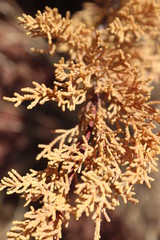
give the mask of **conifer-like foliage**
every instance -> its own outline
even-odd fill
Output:
[[[38,11],[35,18],[24,14],[19,19],[19,23],[24,26],[28,35],[34,38],[41,37],[47,40],[47,49],[32,49],[40,53],[47,53],[53,56],[58,53],[62,56],[58,63],[54,63],[55,73],[52,88],[34,81],[33,86],[21,89],[22,93],[15,93],[13,98],[3,97],[8,101],[13,102],[16,108],[25,101],[29,103],[27,108],[31,109],[38,104],[44,104],[48,101],[54,101],[64,111],[68,109],[73,112],[80,104],[79,120],[76,126],[71,129],[61,129],[55,130],[55,138],[47,145],[39,144],[41,150],[37,157],[37,161],[42,158],[47,159],[47,167],[42,171],[30,170],[25,176],[21,176],[16,170],[12,170],[1,180],[0,189],[7,189],[7,194],[17,193],[26,201],[25,206],[30,205],[30,211],[26,212],[23,221],[14,221],[13,226],[8,234],[8,240],[20,239],[59,240],[62,236],[62,225],[68,227],[71,214],[78,220],[84,213],[95,222],[94,240],[98,240],[100,236],[100,226],[102,215],[110,222],[107,210],[114,210],[120,203],[120,197],[126,204],[129,200],[134,203],[139,202],[135,197],[134,185],[145,183],[150,189],[153,179],[150,175],[151,171],[157,171],[157,156],[160,152],[160,134],[155,129],[160,120],[160,111],[154,107],[155,102],[150,100],[152,88],[149,77],[155,76],[154,71],[146,63],[147,57],[156,55],[155,45],[159,38],[160,14],[160,6],[156,0],[126,0],[116,1],[103,0],[84,4],[83,9],[70,17],[69,11],[64,18],[59,14],[57,9],[46,7],[43,13]],[[72,183],[76,201],[71,204],[70,197]],[[39,208],[34,208],[34,202],[39,202]]]

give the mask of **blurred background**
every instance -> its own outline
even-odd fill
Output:
[[[42,11],[47,4],[50,7],[57,7],[63,16],[68,9],[73,13],[82,8],[82,0],[77,1],[69,0],[48,1],[32,0],[23,1],[21,0],[0,0],[0,178],[6,175],[9,170],[13,168],[23,175],[31,168],[37,169],[43,169],[46,165],[44,160],[37,162],[35,160],[36,156],[39,152],[38,147],[38,143],[49,143],[53,137],[51,130],[57,128],[69,128],[74,126],[77,119],[77,113],[61,112],[54,103],[46,103],[45,106],[38,106],[31,110],[26,110],[26,103],[15,109],[13,104],[3,101],[3,96],[13,96],[13,92],[19,92],[22,87],[31,86],[32,81],[43,82],[48,86],[52,84],[54,77],[53,63],[56,59],[52,59],[48,56],[35,54],[30,51],[31,47],[46,45],[45,40],[39,39],[34,40],[27,37],[23,28],[18,25],[17,18],[24,13],[34,15],[38,9]],[[140,202],[138,205],[126,204],[122,203],[116,211],[108,213],[112,219],[111,224],[103,221],[101,230],[102,240],[160,240],[160,177],[158,172],[151,175],[157,180],[151,184],[153,188],[149,189],[145,186],[137,186],[137,197]],[[23,201],[16,195],[6,196],[5,191],[0,193],[0,239],[3,240],[7,239],[6,234],[10,229],[12,221],[22,219],[26,209],[23,208]],[[77,222],[72,218],[70,226],[63,234],[63,239],[89,240],[93,239],[94,224],[88,218],[84,217]],[[160,80],[153,83],[155,87],[152,98],[155,99],[160,99]]]

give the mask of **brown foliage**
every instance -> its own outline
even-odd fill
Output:
[[[106,210],[114,210],[120,203],[120,196],[126,204],[129,200],[134,203],[139,202],[135,197],[135,185],[145,183],[150,189],[153,179],[150,175],[151,171],[157,171],[157,156],[160,152],[160,133],[155,133],[156,123],[160,123],[160,111],[151,105],[158,103],[150,100],[152,88],[149,84],[150,80],[146,78],[145,59],[140,54],[145,49],[146,41],[151,41],[155,42],[158,37],[158,26],[160,10],[160,6],[151,0],[145,1],[132,0],[128,1],[120,1],[118,6],[110,4],[106,1],[108,7],[105,12],[101,4],[84,4],[84,10],[75,14],[71,20],[68,12],[63,19],[56,9],[46,8],[42,14],[39,10],[34,18],[24,14],[19,20],[31,37],[42,37],[47,39],[48,49],[32,49],[37,52],[43,53],[48,52],[51,56],[56,52],[62,55],[58,63],[54,63],[55,71],[53,87],[48,87],[43,83],[33,82],[34,87],[28,87],[21,89],[24,94],[15,93],[13,98],[3,98],[14,103],[16,107],[25,101],[29,101],[28,110],[39,104],[43,104],[49,101],[55,101],[63,111],[67,109],[74,111],[78,104],[82,106],[79,112],[79,121],[76,126],[69,130],[59,129],[54,132],[59,135],[48,145],[38,145],[42,150],[36,159],[45,158],[48,162],[47,167],[42,171],[31,170],[24,176],[19,175],[16,170],[12,170],[8,173],[9,177],[4,177],[1,181],[0,190],[7,188],[7,194],[18,193],[25,199],[25,206],[30,205],[30,211],[25,213],[23,221],[15,221],[8,235],[8,239],[29,239],[33,237],[37,239],[61,239],[62,223],[68,227],[71,213],[78,220],[84,213],[95,222],[94,240],[98,240],[100,236],[100,225],[103,214],[107,221],[111,221]],[[75,203],[71,204],[70,200],[71,184],[74,184]],[[100,16],[92,21],[93,13],[96,9]],[[37,210],[32,204],[39,201],[40,206]],[[148,53],[152,56],[152,52]]]

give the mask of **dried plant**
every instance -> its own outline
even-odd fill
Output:
[[[7,188],[7,194],[18,193],[25,201],[25,206],[30,205],[30,211],[26,212],[23,221],[14,221],[13,226],[8,234],[8,239],[40,239],[45,240],[58,239],[62,238],[62,224],[67,228],[71,214],[78,220],[84,213],[95,222],[94,240],[98,240],[100,236],[100,225],[103,214],[108,222],[110,220],[107,210],[114,210],[120,203],[120,196],[126,204],[129,200],[134,203],[139,202],[135,197],[135,185],[145,183],[150,189],[153,179],[150,175],[151,171],[157,171],[157,156],[160,152],[160,133],[155,131],[156,123],[160,123],[160,111],[152,106],[157,103],[149,99],[153,88],[149,84],[151,80],[144,75],[145,65],[145,59],[140,56],[146,45],[146,41],[156,41],[158,37],[158,25],[160,13],[160,5],[151,0],[145,1],[140,0],[120,1],[116,5],[113,0],[94,3],[86,3],[82,11],[77,13],[70,19],[69,11],[64,18],[59,14],[57,9],[46,7],[43,13],[38,11],[35,18],[24,14],[19,20],[31,37],[41,37],[46,38],[49,46],[45,49],[32,49],[37,52],[43,53],[48,52],[51,56],[56,52],[62,56],[58,63],[54,63],[55,71],[53,87],[48,87],[44,84],[33,82],[33,87],[22,88],[22,94],[15,93],[13,98],[3,97],[8,101],[13,102],[16,108],[25,101],[29,101],[28,110],[39,104],[43,104],[49,101],[55,101],[62,110],[74,111],[80,104],[79,120],[76,126],[71,129],[61,129],[53,131],[57,135],[53,141],[47,145],[39,144],[41,151],[37,156],[37,160],[42,158],[47,159],[47,167],[41,171],[30,170],[25,176],[21,176],[16,170],[11,170],[1,181],[0,190]],[[75,194],[75,202],[71,203],[70,194]],[[39,202],[39,208],[34,207],[35,202]],[[92,18],[96,10],[98,17]],[[105,3],[106,9],[101,5]]]

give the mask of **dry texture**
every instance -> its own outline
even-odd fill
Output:
[[[55,65],[55,76],[52,89],[43,84],[33,82],[34,88],[28,87],[22,89],[23,95],[15,93],[13,98],[4,97],[5,99],[14,103],[16,107],[25,101],[29,101],[28,110],[39,104],[43,104],[48,101],[55,101],[63,111],[67,109],[74,111],[78,105],[82,105],[79,115],[79,121],[76,126],[68,130],[55,130],[56,138],[48,145],[38,145],[42,150],[36,159],[45,158],[48,162],[47,168],[42,171],[31,170],[24,176],[19,175],[15,170],[11,170],[1,181],[0,190],[7,188],[7,194],[18,193],[26,201],[25,206],[30,205],[30,211],[25,213],[23,221],[15,221],[8,235],[8,239],[35,239],[48,240],[61,238],[62,224],[67,227],[72,213],[78,220],[83,213],[92,218],[95,223],[94,240],[98,240],[100,236],[100,225],[103,214],[107,221],[111,221],[106,210],[114,210],[119,204],[119,196],[126,204],[129,200],[134,203],[139,202],[135,197],[135,184],[145,184],[150,188],[153,180],[150,176],[151,171],[157,171],[157,156],[160,152],[160,134],[155,132],[156,124],[160,122],[160,111],[152,106],[157,103],[150,100],[152,88],[146,75],[146,64],[144,58],[140,56],[149,41],[154,42],[159,38],[158,29],[160,6],[151,0],[145,1],[132,0],[128,1],[120,1],[117,5],[106,0],[106,11],[99,1],[98,5],[92,3],[84,5],[84,10],[75,14],[71,20],[68,12],[63,19],[56,8],[51,10],[48,6],[42,14],[39,10],[34,18],[24,14],[19,20],[31,37],[42,37],[48,40],[48,49],[34,49],[34,51],[42,53],[47,52],[52,55],[57,52],[63,56]],[[75,202],[71,205],[70,194],[74,188]],[[34,202],[40,202],[39,208],[34,208]],[[95,10],[99,16],[92,21]],[[148,55],[153,56],[152,50]]]

